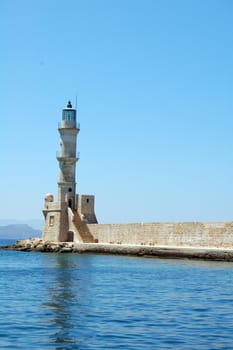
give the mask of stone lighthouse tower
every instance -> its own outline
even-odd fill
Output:
[[[75,178],[76,162],[78,161],[78,157],[76,155],[76,145],[77,135],[80,129],[76,121],[76,110],[72,108],[71,102],[68,100],[67,108],[62,110],[62,120],[61,124],[59,128],[60,138],[60,153],[57,157],[58,161],[59,161],[60,173],[58,184],[58,202],[63,206],[65,202],[71,209],[75,210],[75,202],[76,176]]]
[[[62,112],[62,119],[58,129],[60,136],[60,150],[57,159],[59,163],[60,172],[58,182],[58,201],[54,202],[53,194],[48,193],[45,197],[45,204],[43,212],[45,217],[45,222],[43,234],[43,239],[49,241],[69,241],[92,242],[93,238],[88,229],[88,223],[97,223],[96,217],[94,211],[94,196],[90,195],[76,195],[76,163],[79,158],[76,151],[77,145],[77,138],[80,128],[76,120],[76,109],[73,109],[70,101],[69,100],[67,106]]]

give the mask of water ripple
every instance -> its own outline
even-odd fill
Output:
[[[232,309],[233,305],[233,264],[227,263],[196,262],[184,260],[166,260],[94,255],[72,255],[11,252],[0,252],[0,282],[1,290],[0,349],[7,349],[117,349],[121,348],[129,350],[138,349],[232,349],[233,337],[232,331],[233,325]]]

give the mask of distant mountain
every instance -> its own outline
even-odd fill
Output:
[[[30,237],[32,238],[35,237],[41,237],[42,235],[42,231],[40,230],[35,229],[26,224],[11,224],[13,225],[1,226],[0,227],[0,238],[8,239],[26,239]]]
[[[38,230],[42,230],[44,223],[44,219],[24,219],[18,220],[20,219],[16,219],[12,218],[14,219],[0,219],[0,226],[4,226],[20,224],[26,224],[33,228]]]

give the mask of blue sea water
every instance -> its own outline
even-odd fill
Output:
[[[150,349],[233,349],[233,263],[182,260],[168,260],[122,256],[34,253],[10,251],[0,251],[0,313],[0,349]]]

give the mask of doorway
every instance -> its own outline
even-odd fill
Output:
[[[70,231],[68,231],[67,236],[67,242],[73,242],[74,240],[74,232]]]

